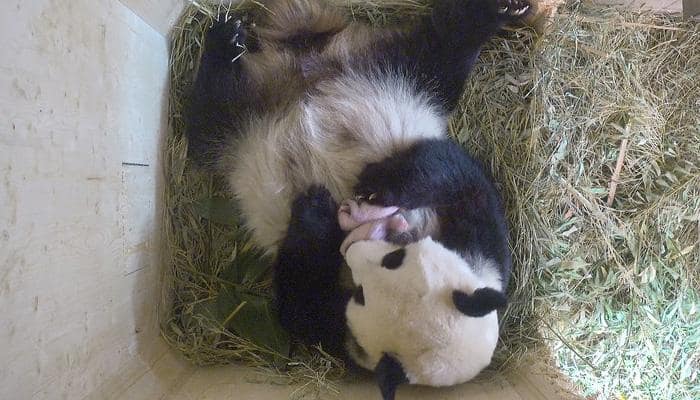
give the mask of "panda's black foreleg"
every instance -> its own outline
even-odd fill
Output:
[[[338,356],[344,356],[345,307],[350,295],[343,292],[339,282],[339,275],[343,260],[339,250],[344,235],[337,220],[337,205],[326,188],[316,186],[309,189],[307,193],[301,195],[293,202],[291,219],[287,234],[279,249],[274,271],[274,288],[278,312],[281,323],[292,335],[309,345],[321,345],[325,351]]]
[[[255,42],[248,31],[245,16],[233,17],[227,21],[220,15],[220,20],[213,25],[206,34],[204,49],[195,80],[188,95],[184,111],[189,155],[194,159],[204,164],[211,164],[215,161],[213,157],[224,144],[228,135],[235,133],[238,123],[249,111],[254,102],[254,91],[251,91],[239,60],[251,47],[255,48]]]
[[[377,163],[367,165],[359,178],[355,193],[371,203],[413,209],[426,207],[434,209],[438,216],[440,227],[440,240],[443,245],[463,254],[474,253],[496,261],[503,282],[507,282],[510,271],[511,259],[508,243],[508,231],[501,197],[490,176],[481,164],[466,153],[460,145],[449,139],[433,139],[420,142]]]
[[[413,209],[425,207],[438,207],[453,203],[470,187],[480,183],[484,179],[481,166],[456,143],[449,139],[428,139],[419,142],[386,158],[379,162],[368,164],[361,173],[355,189],[355,194],[375,204]]]

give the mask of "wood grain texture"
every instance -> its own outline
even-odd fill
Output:
[[[683,13],[686,18],[694,18],[700,20],[700,0],[683,0]]]
[[[669,13],[678,14],[683,10],[684,1],[689,1],[687,0],[592,0],[595,4],[610,5],[629,10],[650,10]]]

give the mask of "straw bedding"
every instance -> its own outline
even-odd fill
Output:
[[[507,203],[515,265],[510,291],[512,302],[503,315],[502,338],[491,371],[515,368],[527,355],[549,350],[554,364],[569,377],[581,393],[593,397],[700,399],[700,318],[698,314],[700,256],[700,27],[670,17],[617,11],[572,3],[561,8],[543,35],[526,28],[512,29],[485,47],[449,129],[466,148],[490,166]],[[196,68],[205,29],[225,8],[192,2],[172,33],[170,119],[173,131],[165,148],[166,285],[162,331],[165,340],[199,366],[238,361],[259,369],[265,379],[301,385],[300,396],[336,390],[334,384],[344,373],[342,366],[319,349],[307,349],[294,345],[275,321],[270,301],[270,260],[250,245],[222,182],[188,163],[181,115],[184,96]],[[423,3],[410,0],[395,0],[380,2],[344,2],[357,18],[380,24],[414,17],[430,9]]]

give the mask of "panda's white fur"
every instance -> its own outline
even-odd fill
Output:
[[[454,306],[452,294],[455,289],[471,294],[478,288],[489,287],[501,291],[501,282],[486,269],[477,272],[465,260],[432,239],[426,238],[405,247],[406,253],[400,268],[388,269],[381,266],[383,256],[400,247],[384,241],[359,241],[349,247],[346,257],[355,284],[363,287],[364,306],[351,299],[347,307],[346,314],[350,331],[361,350],[357,349],[351,356],[365,368],[373,370],[384,354],[389,354],[399,361],[410,383],[437,386],[453,385],[470,380],[489,364],[497,342],[499,329],[495,310],[482,317],[475,318],[463,314]]]
[[[252,229],[254,241],[263,248],[274,251],[285,233],[289,221],[291,201],[311,185],[321,182],[336,199],[351,198],[359,174],[368,163],[375,162],[422,139],[444,137],[446,132],[446,118],[427,98],[401,79],[372,77],[356,74],[349,74],[319,84],[313,94],[281,113],[259,117],[252,121],[246,130],[246,135],[224,157],[230,186],[239,201],[248,226]]]

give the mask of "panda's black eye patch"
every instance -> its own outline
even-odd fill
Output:
[[[363,288],[360,284],[355,290],[352,296],[355,302],[359,304],[364,306],[365,304],[364,294],[363,292]]]
[[[406,251],[404,247],[386,254],[381,261],[381,265],[386,268],[391,270],[399,268],[403,263],[404,257],[405,259]]]

